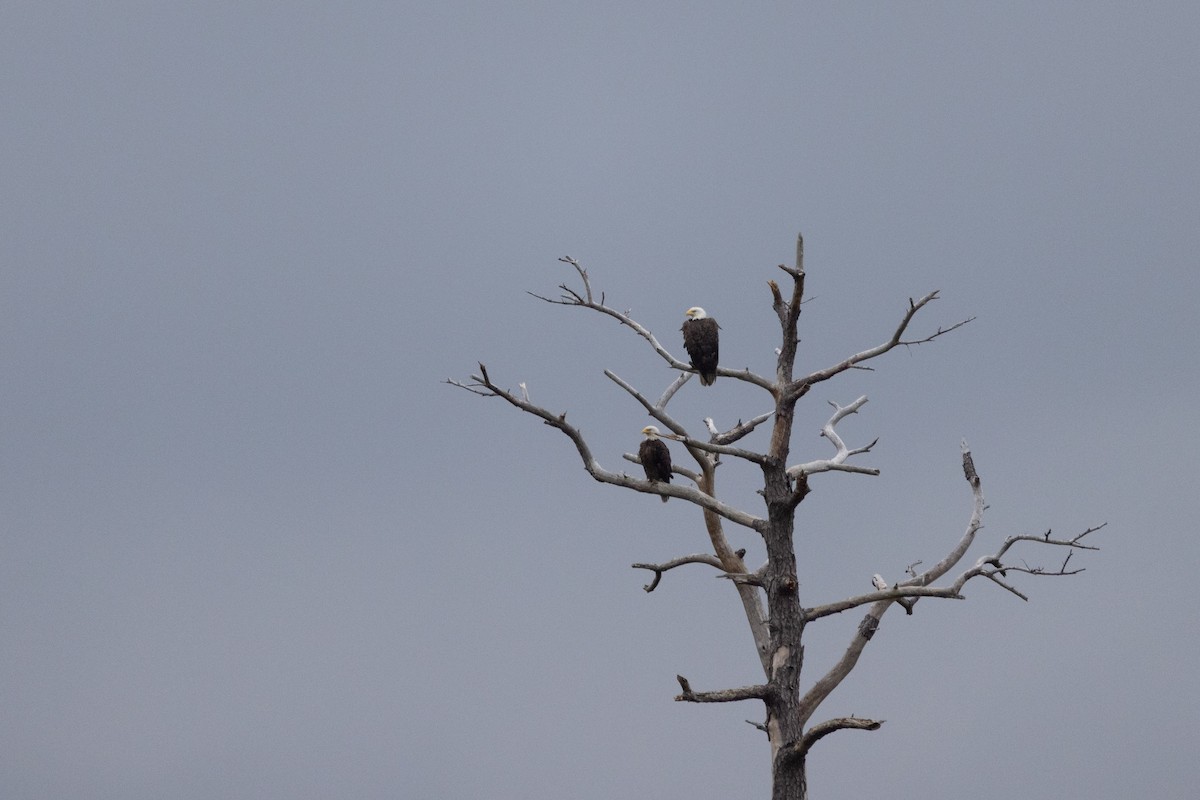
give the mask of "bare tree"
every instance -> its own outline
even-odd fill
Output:
[[[682,556],[663,563],[635,563],[633,567],[654,573],[645,591],[655,591],[665,572],[687,564],[704,564],[719,570],[739,595],[765,677],[762,683],[730,689],[697,692],[684,676],[676,676],[681,690],[676,701],[714,703],[753,700],[765,705],[765,723],[754,723],[768,734],[771,750],[773,797],[777,800],[807,798],[805,757],[814,743],[840,729],[877,730],[883,721],[848,716],[812,722],[819,706],[854,668],[888,609],[897,603],[910,615],[922,597],[960,599],[966,582],[981,577],[1025,600],[1029,598],[1010,581],[1017,574],[1067,576],[1083,571],[1069,564],[1076,550],[1098,550],[1083,540],[1103,524],[1068,538],[1040,535],[1014,535],[964,569],[959,567],[980,529],[985,508],[982,484],[965,441],[962,447],[962,465],[973,503],[966,529],[940,561],[923,571],[911,564],[906,579],[890,583],[877,574],[872,579],[875,591],[806,608],[799,597],[793,533],[796,510],[807,494],[811,477],[828,471],[879,475],[879,470],[849,462],[853,457],[869,453],[875,442],[854,448],[846,444],[836,430],[839,423],[867,403],[866,395],[833,410],[821,433],[836,450],[830,458],[789,464],[795,406],[814,387],[899,347],[926,344],[972,321],[964,320],[925,335],[909,336],[911,321],[939,295],[936,290],[908,303],[889,339],[822,369],[797,377],[794,373],[798,342],[797,329],[804,292],[803,238],[798,238],[796,267],[778,266],[792,282],[787,296],[776,281],[768,281],[781,335],[773,377],[720,366],[717,375],[758,386],[772,397],[774,409],[722,432],[707,418],[705,436],[695,436],[667,410],[670,401],[695,373],[690,364],[675,357],[644,325],[595,296],[588,272],[570,257],[559,259],[574,268],[582,284],[578,289],[562,284],[559,298],[532,295],[546,302],[586,309],[610,316],[645,340],[657,355],[680,373],[655,401],[609,370],[604,373],[684,446],[695,463],[695,470],[676,465],[673,470],[692,484],[653,482],[601,467],[580,431],[566,420],[566,412],[556,413],[531,402],[523,384],[516,393],[498,385],[481,362],[469,381],[447,381],[478,395],[496,397],[560,430],[574,445],[587,472],[599,482],[684,500],[700,507],[712,552]],[[867,610],[840,659],[824,674],[803,682],[803,636],[808,623],[860,607]],[[749,462],[761,469],[765,515],[750,513],[718,499],[715,472],[723,457]],[[767,562],[756,570],[746,567],[743,551],[730,548],[723,527],[726,522],[755,530],[765,542]],[[1049,569],[1011,560],[1014,547],[1026,543],[1062,549],[1066,554],[1059,566]],[[739,440],[769,420],[772,424],[766,453],[738,447]]]

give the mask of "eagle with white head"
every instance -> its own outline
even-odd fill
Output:
[[[698,372],[703,386],[712,385],[716,379],[719,355],[719,326],[715,320],[709,317],[702,307],[691,307],[685,313],[685,321],[681,329],[683,334],[685,348],[689,355],[692,367]]]
[[[644,469],[647,481],[654,483],[670,483],[672,478],[672,465],[670,452],[666,444],[659,438],[660,432],[656,426],[650,425],[642,429],[641,433],[646,437],[640,444],[638,453],[639,459]],[[670,499],[665,495],[661,495],[661,501],[665,503]]]

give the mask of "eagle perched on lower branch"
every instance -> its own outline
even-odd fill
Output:
[[[661,482],[670,484],[672,477],[672,465],[670,452],[666,444],[659,438],[660,432],[656,426],[651,425],[644,427],[641,432],[647,437],[640,444],[638,453],[639,459],[645,471],[646,479],[652,483]],[[665,504],[669,498],[665,495],[661,495],[661,499]]]

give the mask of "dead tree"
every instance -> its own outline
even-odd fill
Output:
[[[515,393],[496,382],[482,363],[469,381],[447,381],[478,395],[496,397],[560,430],[573,443],[587,472],[598,482],[681,499],[700,507],[712,552],[683,556],[660,564],[636,563],[633,567],[654,573],[645,591],[654,591],[665,572],[686,564],[707,564],[729,579],[743,606],[765,677],[761,683],[731,689],[697,691],[680,675],[678,702],[713,703],[754,700],[765,706],[765,723],[755,725],[766,731],[771,747],[773,799],[806,799],[806,756],[815,742],[840,729],[877,730],[883,720],[848,717],[812,721],[820,705],[853,670],[889,608],[896,603],[911,615],[921,598],[963,599],[962,589],[969,581],[981,577],[1023,599],[1028,597],[1010,580],[1017,574],[1067,576],[1083,571],[1069,563],[1075,550],[1096,550],[1083,540],[1103,524],[1068,538],[1045,535],[1009,535],[996,550],[963,569],[959,566],[976,538],[986,508],[980,479],[965,441],[961,460],[973,503],[966,529],[942,559],[922,572],[910,565],[906,578],[890,584],[877,574],[873,579],[874,591],[837,601],[805,607],[799,596],[793,533],[795,516],[814,476],[832,471],[879,475],[879,470],[849,461],[870,451],[875,443],[850,448],[837,432],[838,423],[867,403],[866,395],[834,410],[820,433],[836,450],[830,458],[790,463],[795,405],[816,386],[899,347],[926,344],[972,321],[967,319],[922,336],[909,337],[910,323],[938,294],[937,290],[909,301],[889,339],[825,368],[796,377],[797,329],[805,287],[803,240],[799,238],[795,267],[779,266],[792,282],[787,296],[776,281],[768,281],[781,335],[773,377],[720,366],[718,376],[755,385],[770,395],[774,409],[722,432],[707,418],[705,435],[695,435],[668,411],[670,401],[695,373],[690,364],[679,359],[642,324],[595,295],[588,272],[572,257],[559,259],[575,269],[582,284],[578,289],[563,284],[560,298],[532,295],[546,302],[587,309],[613,318],[646,341],[656,354],[680,374],[655,401],[608,369],[604,372],[689,452],[696,468],[673,467],[692,485],[648,481],[600,466],[583,435],[565,416],[532,403],[523,383]],[[824,675],[805,679],[802,643],[806,626],[823,618],[861,607],[867,610],[840,659]],[[716,491],[716,470],[722,457],[748,462],[761,469],[765,512],[753,513],[722,502]],[[727,522],[754,530],[764,540],[768,561],[753,571],[743,561],[744,551],[730,548],[722,526]],[[1025,543],[1064,549],[1066,556],[1057,568],[1033,567],[1010,558],[1014,548]],[[739,440],[770,420],[772,428],[766,453],[738,447]]]

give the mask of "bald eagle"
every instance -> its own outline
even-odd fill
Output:
[[[704,309],[700,307],[691,307],[685,313],[686,319],[682,327],[684,345],[689,355],[692,367],[698,371],[702,386],[710,386],[715,382],[719,353],[719,326],[715,320],[708,317]]]
[[[652,483],[661,482],[670,483],[672,477],[670,452],[666,444],[658,438],[660,431],[655,425],[645,426],[641,431],[646,437],[640,444],[638,453],[639,459],[645,471],[646,479]],[[665,494],[660,497],[664,503],[669,499]]]

